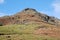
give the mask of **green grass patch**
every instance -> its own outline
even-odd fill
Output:
[[[1,33],[8,34],[13,34],[26,33],[31,33],[36,29],[34,28],[40,25],[33,24],[29,24],[25,25],[27,24],[22,25],[24,24],[19,25],[15,24],[16,25],[12,25],[0,26],[0,35]]]
[[[35,28],[39,29],[37,28],[45,28],[43,27],[38,27],[42,25],[37,24],[21,24],[19,25],[16,24],[12,25],[0,26],[0,34],[6,34],[4,35],[0,35],[0,40],[60,40],[59,38],[54,38],[47,36],[36,35],[32,33],[37,29]],[[10,37],[7,36],[10,35]],[[45,25],[45,27],[46,27],[46,26]],[[9,35],[6,35],[7,34]]]

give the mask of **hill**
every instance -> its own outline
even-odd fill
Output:
[[[60,20],[57,18],[49,16],[45,14],[43,14],[39,12],[38,13],[35,9],[29,8],[27,8],[23,10],[22,11],[17,13],[17,14],[9,16],[0,17],[0,25],[1,23],[0,28],[0,40],[60,40]]]
[[[0,18],[0,23],[4,24],[2,25],[13,24],[26,24],[27,22],[27,24],[32,22],[33,23],[38,23],[36,22],[40,23],[41,21],[46,22],[52,24],[59,25],[60,24],[60,20],[57,19],[57,18],[46,15],[38,12],[34,9],[30,8],[27,8],[23,10],[22,11],[17,13],[17,14],[9,16],[5,16]]]

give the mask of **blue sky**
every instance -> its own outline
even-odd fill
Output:
[[[0,16],[11,15],[15,14],[16,13],[21,11],[26,8],[33,8],[42,13],[44,13],[51,16],[56,16],[54,17],[60,18],[60,0],[0,0]]]

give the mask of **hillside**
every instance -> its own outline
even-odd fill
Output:
[[[46,15],[38,12],[34,9],[30,8],[27,8],[23,10],[22,11],[17,13],[17,14],[9,16],[5,16],[0,18],[0,23],[3,23],[3,25],[12,24],[26,24],[27,22],[27,24],[32,22],[33,23],[40,23],[41,21],[49,23],[55,25],[59,25],[60,24],[60,20],[57,19],[57,18]]]
[[[0,17],[0,25],[1,23],[0,28],[0,40],[60,40],[60,20],[57,18],[49,16],[45,14],[39,12],[34,9],[30,8],[27,8],[23,10],[22,11],[17,13],[14,15],[8,16]]]

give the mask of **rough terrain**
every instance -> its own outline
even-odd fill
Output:
[[[34,9],[30,8],[27,8],[23,10],[22,11],[17,13],[14,15],[8,16],[0,17],[0,40],[60,40],[60,19],[53,17],[47,15],[39,12]]]

